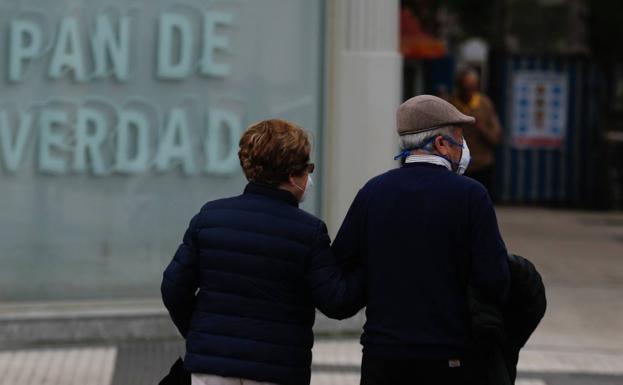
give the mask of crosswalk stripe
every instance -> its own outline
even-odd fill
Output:
[[[578,351],[569,352],[538,350],[525,350],[521,352],[518,368],[519,372],[561,373],[576,373],[606,375],[623,375],[623,353],[576,352]]]
[[[311,377],[311,381],[310,385],[359,385],[360,381],[360,374],[344,373],[318,373],[314,372]]]
[[[41,349],[34,350],[6,351],[0,352],[0,366],[3,370],[0,379],[0,385],[106,385],[111,385],[116,357],[116,348],[110,347],[93,348]]]
[[[516,379],[515,385],[546,385],[548,384],[544,381],[539,379],[518,379],[517,381]]]

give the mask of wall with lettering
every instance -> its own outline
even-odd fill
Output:
[[[116,0],[94,1],[6,0],[0,3],[0,266],[0,300],[99,298],[156,296],[161,270],[173,253],[191,216],[208,200],[239,194],[246,183],[240,170],[237,153],[239,135],[249,123],[272,116],[296,121],[317,137],[321,123],[322,45],[322,0],[232,0],[214,1]],[[304,208],[316,213],[316,199],[311,198]]]

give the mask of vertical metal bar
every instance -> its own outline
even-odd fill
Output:
[[[573,200],[576,205],[580,203],[581,195],[580,188],[581,160],[582,128],[582,107],[581,109],[582,103],[582,72],[585,64],[578,60],[575,70],[575,93],[573,102],[574,118],[574,123],[573,127],[574,131],[574,136],[573,151],[571,155],[574,166],[574,171],[572,181]]]
[[[562,59],[560,66],[561,71],[566,74],[568,87],[567,88],[567,117],[566,122],[564,144],[559,156],[560,165],[559,172],[559,198],[562,203],[567,203],[569,199],[567,191],[568,191],[568,171],[567,167],[568,163],[568,155],[570,151],[572,140],[572,101],[571,97],[572,93],[571,70],[568,59]]]
[[[596,104],[601,96],[595,91],[600,88],[600,80],[597,65],[589,63],[589,88],[587,98],[587,127],[591,140],[590,148],[601,148],[603,143],[601,139],[602,135]],[[603,187],[603,178],[598,170],[600,157],[604,153],[600,151],[599,156],[594,152],[590,152],[591,156],[587,163],[587,167],[590,172],[590,177],[588,180],[588,185],[590,188],[589,201],[594,205],[598,204],[597,199],[604,196],[599,193]]]
[[[511,116],[513,107],[512,105],[513,99],[512,79],[513,73],[513,60],[507,56],[504,60],[503,64],[505,68],[499,81],[502,83],[505,90],[502,94],[505,95],[504,105],[505,111],[504,116],[505,124],[504,128],[506,132],[504,136],[503,149],[504,167],[502,176],[503,180],[501,197],[503,202],[508,202],[511,198],[511,178],[513,177],[511,164],[512,130]]]
[[[522,203],[526,201],[528,185],[527,181],[529,181],[529,166],[530,159],[527,155],[530,150],[523,149],[516,149],[517,165],[517,181],[516,198],[517,202]],[[529,57],[524,57],[520,61],[519,68],[520,70],[533,69],[533,63]]]
[[[529,189],[530,188],[529,200],[532,202],[542,202],[543,196],[539,194],[539,190],[542,186],[541,180],[542,176],[543,170],[539,168],[539,156],[541,152],[542,154],[543,149],[531,149],[528,155],[530,160],[530,173],[529,177],[530,183]],[[536,70],[542,70],[543,64],[542,58],[536,57],[533,62],[531,69]]]
[[[560,153],[558,149],[549,149],[545,154],[544,166],[545,168],[545,174],[544,198],[548,203],[558,202],[558,197],[557,182],[559,177],[558,172],[559,163],[557,161]],[[558,59],[551,57],[547,65],[547,69],[554,73],[559,73],[560,69]]]
[[[511,181],[510,185],[511,201],[517,203],[518,201],[520,181],[519,177],[520,171],[518,162],[519,150],[513,146],[510,151],[510,159],[511,171],[510,173],[511,177],[510,181]],[[513,57],[513,75],[520,69],[521,65],[521,61],[520,57]]]

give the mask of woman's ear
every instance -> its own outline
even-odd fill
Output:
[[[289,175],[288,179],[288,183],[291,185],[296,185],[296,182],[294,180],[293,175]]]

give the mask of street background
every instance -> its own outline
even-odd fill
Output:
[[[372,177],[398,166],[395,111],[402,101],[419,94],[432,94],[452,100],[461,95],[457,74],[468,68],[478,74],[476,99],[462,100],[465,106],[488,95],[501,123],[500,143],[488,144],[492,155],[488,181],[508,250],[531,260],[543,276],[549,306],[543,320],[521,354],[518,385],[623,385],[623,49],[623,2],[615,0],[253,0],[222,1],[174,0],[0,0],[0,263],[0,385],[144,385],[157,383],[185,348],[160,301],[159,282],[192,216],[208,200],[240,194],[246,182],[237,160],[238,138],[247,125],[266,118],[283,118],[304,126],[313,137],[314,187],[302,208],[323,219],[334,236],[359,188]],[[312,384],[358,384],[361,351],[358,339],[365,316],[361,314],[340,323],[317,315]]]
[[[547,287],[548,313],[520,356],[518,385],[606,385],[623,384],[623,265],[623,213],[602,213],[530,208],[498,207],[497,211],[502,232],[509,250],[531,259],[542,274]],[[172,330],[167,338],[114,339],[69,344],[58,342],[13,347],[0,352],[0,385],[46,385],[141,385],[154,384],[167,373],[174,360],[183,353],[183,343]],[[319,315],[317,325],[317,338],[314,350],[312,385],[358,385],[361,348],[357,339],[364,316],[360,315],[343,322],[331,321]],[[147,326],[140,319],[145,315],[166,320],[165,311],[158,301],[131,301],[122,306],[114,304],[118,324],[129,324],[138,319],[138,328]],[[42,316],[29,307],[3,306],[0,310],[0,326],[10,327],[12,318],[31,319]],[[72,304],[76,315],[65,320],[66,325],[85,315],[81,309],[103,308],[103,312],[112,313],[112,309],[97,303]],[[68,313],[59,309],[57,316]]]

